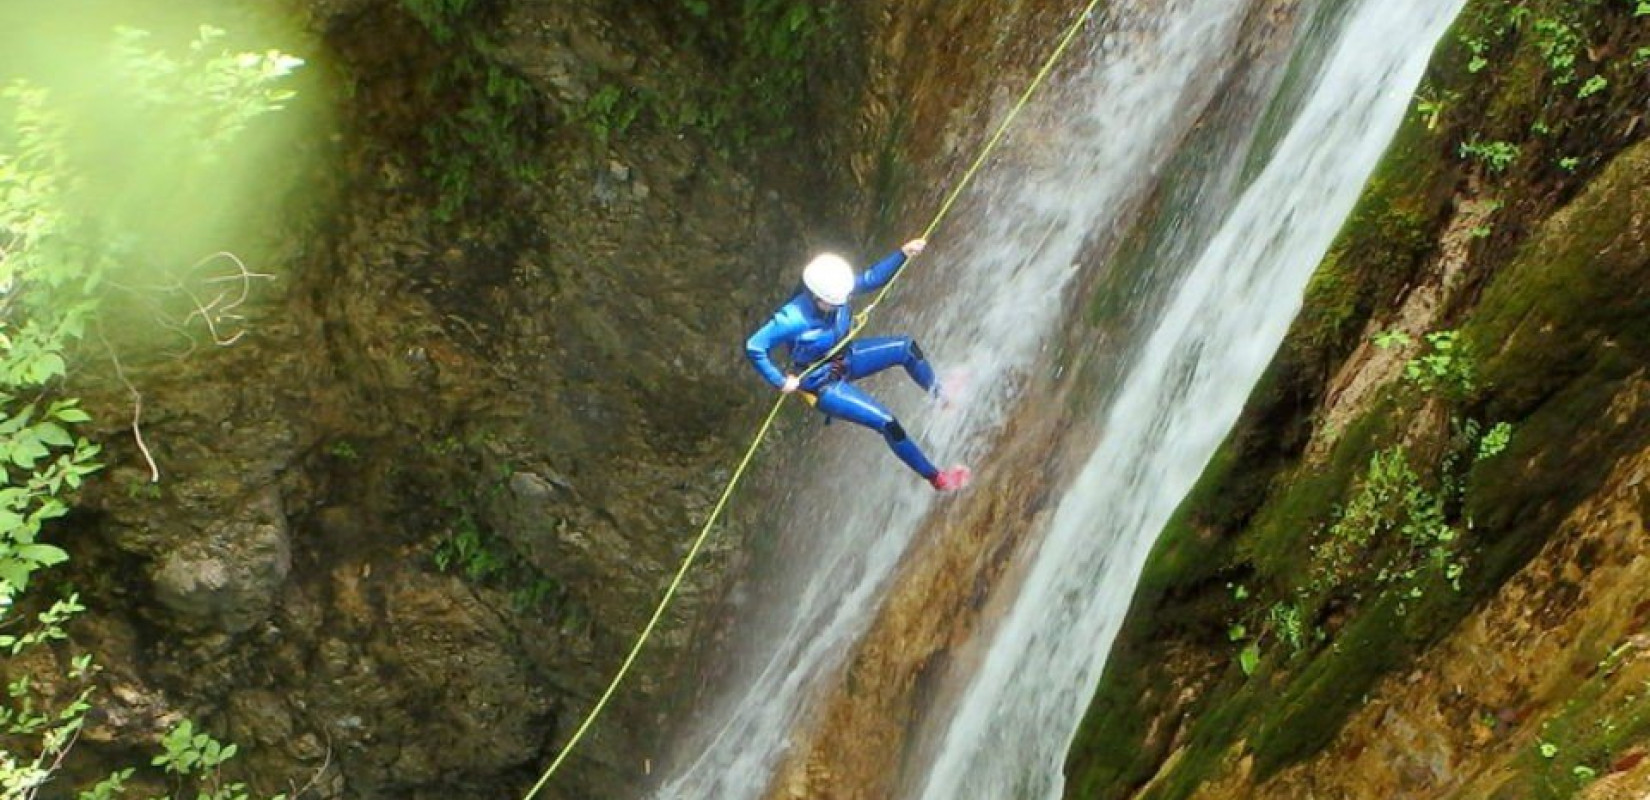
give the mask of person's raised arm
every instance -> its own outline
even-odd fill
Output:
[[[925,249],[926,241],[922,239],[914,239],[872,266],[859,276],[855,288],[856,294],[877,290],[886,285],[910,259],[921,253]]]

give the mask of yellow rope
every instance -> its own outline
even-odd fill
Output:
[[[523,800],[533,800],[566,760],[600,715],[630,670],[676,594],[719,518],[725,506],[771,428],[786,398],[782,394],[769,411],[652,615],[618,670],[598,700],[543,774],[525,796]],[[955,186],[923,233],[924,240],[932,235],[1037,89],[1042,84],[1102,1],[1092,0],[1069,28],[1059,44],[978,156]],[[849,334],[811,368],[803,373],[803,377],[838,354],[863,328],[870,314],[896,282],[902,269],[880,291],[857,317]]]
[[[659,622],[705,542],[714,524],[772,425],[785,399],[783,394],[769,412],[709,516],[660,602],[618,671],[595,705],[540,779],[525,796],[525,800],[531,800],[543,787],[566,759],[597,718],[635,662],[643,646]]]
[[[927,239],[935,232],[964,190],[1008,131],[1012,124],[1088,22],[1102,0],[1091,0],[1068,29],[1054,50],[974,161],[953,188],[932,220],[923,232],[922,238]],[[849,339],[864,325],[870,314],[899,279],[899,272],[891,279],[856,318],[857,323]],[[838,348],[846,344],[846,339]]]

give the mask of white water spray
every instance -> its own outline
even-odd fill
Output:
[[[1226,435],[1297,312],[1307,280],[1325,254],[1401,120],[1433,48],[1462,5],[1462,0],[1361,0],[1347,21],[1300,113],[1265,170],[1249,187],[1177,291],[1107,414],[1103,437],[1055,512],[1020,593],[950,723],[921,794],[922,798],[1060,798],[1063,759],[1095,687],[1151,546]]]

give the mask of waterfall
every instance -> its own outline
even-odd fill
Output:
[[[967,403],[950,414],[901,402],[919,394],[895,374],[870,380],[866,387],[889,402],[939,463],[980,458],[1005,419],[1015,395],[1061,325],[1062,299],[1086,244],[1122,222],[1123,211],[1144,191],[1217,87],[1220,64],[1230,59],[1246,4],[1229,0],[1119,0],[1091,24],[1085,45],[1069,54],[1074,71],[1047,86],[1020,126],[1007,149],[1014,149],[1028,132],[1045,158],[1042,168],[992,166],[977,178],[965,207],[921,259],[868,335],[904,330],[915,334],[945,379],[967,375]],[[833,673],[866,628],[901,556],[936,502],[931,491],[894,461],[876,435],[836,424],[809,455],[796,491],[777,514],[790,523],[772,534],[784,556],[771,559],[802,565],[778,583],[789,584],[785,595],[767,604],[777,612],[740,618],[741,636],[758,644],[740,655],[744,668],[726,697],[702,710],[655,794],[659,798],[736,800],[761,796],[789,743],[789,735],[815,699],[818,680]]]
[[[961,696],[919,795],[924,798],[1057,798],[1062,794],[1062,760],[1094,690],[1152,544],[1233,424],[1300,306],[1306,282],[1325,254],[1398,125],[1436,43],[1463,4],[1461,0],[1359,0],[1346,16],[1301,108],[1264,170],[1248,186],[1196,260],[1134,360],[1087,463],[1060,500],[1018,597],[999,626],[984,661]]]

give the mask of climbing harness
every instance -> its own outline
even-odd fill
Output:
[[[732,494],[770,430],[786,399],[783,393],[768,412],[654,611],[608,686],[540,778],[522,799],[533,800],[563,764],[596,721],[630,670],[673,599],[702,549]],[[1091,0],[1066,32],[1054,50],[974,161],[946,198],[920,238],[930,238],[1015,120],[1092,17],[1102,0]],[[830,363],[854,339],[867,323],[871,313],[893,287],[905,270],[897,272],[854,319],[848,334],[825,355],[798,377],[803,378],[819,367]],[[811,404],[816,401],[804,396]]]

